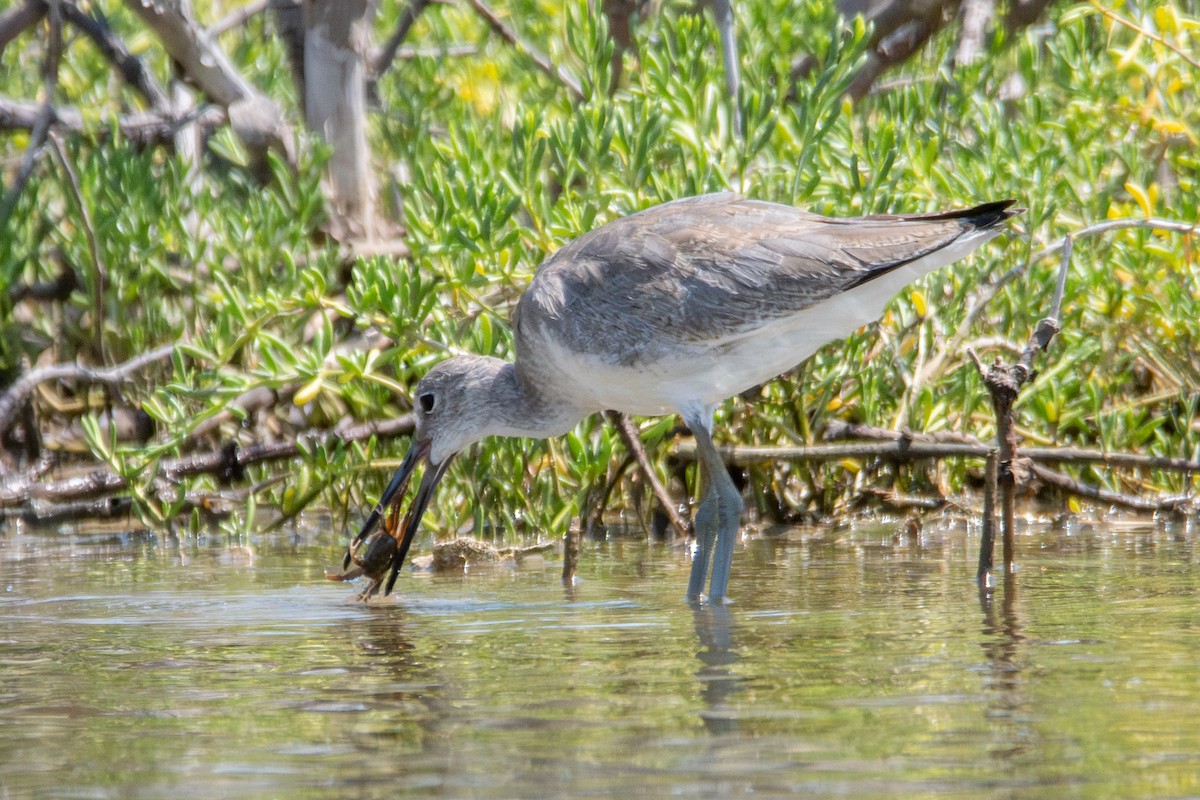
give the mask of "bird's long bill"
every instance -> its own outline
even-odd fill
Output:
[[[343,569],[348,568],[354,551],[359,543],[370,536],[396,500],[398,496],[403,497],[417,464],[423,461],[428,451],[428,443],[421,445],[414,442],[374,508],[349,546],[343,560]]]
[[[426,468],[401,526],[402,537],[393,561],[392,570],[384,590],[384,596],[390,594],[402,565],[406,557],[421,519],[433,495],[434,489],[445,473],[453,458],[453,454],[444,459],[440,464],[434,464],[426,459]],[[407,477],[402,482],[407,485]]]

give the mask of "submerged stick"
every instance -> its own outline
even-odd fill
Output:
[[[1063,241],[1058,279],[1049,314],[1038,323],[1017,364],[1009,365],[999,358],[985,371],[978,357],[973,351],[969,353],[989,392],[996,418],[998,451],[997,458],[997,484],[1000,502],[1004,568],[1006,574],[1011,574],[1014,560],[1015,490],[1019,483],[1018,472],[1027,469],[1028,459],[1019,459],[1014,406],[1021,390],[1034,377],[1033,362],[1038,353],[1045,352],[1060,328],[1058,321],[1072,249],[1072,240],[1069,235]],[[990,557],[990,553],[985,556],[981,545],[980,564]]]
[[[984,505],[982,515],[982,533],[977,574],[977,580],[982,590],[989,583],[993,566],[995,531],[995,499],[997,491],[998,463],[998,455],[994,449],[987,456],[985,472]]]

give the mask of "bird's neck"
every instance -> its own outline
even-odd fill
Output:
[[[495,435],[536,438],[546,438],[566,433],[588,414],[588,410],[578,408],[555,393],[553,388],[526,375],[515,364],[498,361],[492,389],[492,411],[495,428],[488,432]]]

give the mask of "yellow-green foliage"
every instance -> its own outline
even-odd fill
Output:
[[[143,476],[194,427],[253,384],[299,385],[306,413],[320,420],[398,414],[408,407],[404,389],[447,352],[509,353],[508,312],[540,260],[563,242],[618,216],[678,196],[727,188],[829,214],[928,211],[1012,196],[1028,209],[1013,234],[901,295],[878,324],[824,350],[789,377],[766,386],[754,402],[732,401],[720,412],[719,439],[760,444],[814,441],[829,418],[989,437],[993,429],[986,395],[964,351],[940,354],[979,288],[1058,239],[1110,218],[1197,220],[1199,25],[1182,1],[1138,8],[1100,3],[1055,7],[1047,20],[1007,41],[998,33],[979,63],[943,74],[953,35],[947,31],[856,106],[842,95],[862,56],[864,28],[837,20],[827,2],[764,0],[737,2],[746,137],[735,140],[716,29],[688,3],[668,3],[636,25],[637,51],[626,54],[622,86],[608,95],[611,43],[583,0],[563,4],[525,1],[498,6],[510,26],[584,86],[582,103],[493,33],[466,5],[433,5],[421,16],[407,43],[425,50],[475,44],[470,55],[420,55],[400,60],[379,82],[372,137],[385,202],[398,196],[412,261],[372,258],[355,263],[348,286],[338,284],[337,256],[310,235],[323,217],[318,176],[324,153],[310,144],[299,176],[278,167],[276,185],[262,189],[228,163],[210,164],[198,189],[166,153],[138,153],[120,144],[69,143],[111,278],[103,293],[105,343],[114,361],[181,336],[188,342],[170,380],[140,398],[160,424],[159,447],[106,455]],[[1020,405],[1020,425],[1029,440],[1200,458],[1200,287],[1193,242],[1181,235],[1129,228],[1077,240],[1058,340]],[[447,531],[474,515],[475,526],[558,534],[624,455],[616,435],[593,418],[559,441],[488,441],[453,466],[428,524]],[[0,280],[45,280],[55,269],[41,255],[58,245],[75,265],[90,262],[61,171],[49,161],[25,190],[0,244]],[[761,472],[759,491],[797,500],[812,513],[835,512],[859,487],[895,478],[903,488],[961,487],[968,465],[952,464],[935,474],[848,463]],[[271,496],[290,511],[316,498],[353,505],[375,497],[385,476],[363,468],[403,445],[314,451]],[[1013,355],[995,342],[1023,343],[1049,303],[1058,261],[1043,258],[997,296],[964,338],[985,358]],[[221,40],[257,84],[282,99],[291,95],[278,48],[257,21]],[[61,100],[113,108],[97,57],[70,49]],[[4,321],[0,346],[11,361],[32,335],[54,336],[54,320]],[[65,314],[66,338],[80,349],[90,342],[90,285]],[[339,347],[360,331],[377,325],[395,344],[382,353]],[[1147,473],[1122,489],[1180,491],[1191,484],[1176,476]],[[38,83],[4,65],[3,92],[28,96]],[[673,422],[645,420],[642,431],[652,449],[672,432]],[[111,16],[148,53],[155,48],[116,7]],[[237,143],[225,132],[213,144],[217,154],[237,162]],[[795,79],[792,59],[808,52],[817,68]],[[188,215],[199,215],[207,232],[202,242],[186,234]],[[405,3],[383,3],[380,37]],[[5,159],[19,157],[23,138],[0,140]],[[1109,483],[1111,474],[1086,470],[1084,478]]]

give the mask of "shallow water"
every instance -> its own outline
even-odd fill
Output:
[[[893,536],[893,528],[791,533],[749,541],[736,555],[731,609],[693,609],[681,600],[688,566],[672,547],[624,541],[587,546],[577,588],[563,589],[555,562],[518,570],[501,566],[460,576],[403,575],[397,599],[367,607],[352,601],[354,588],[321,578],[341,558],[337,544],[315,535],[266,538],[249,546],[0,533],[0,798],[35,797],[795,797],[1200,797],[1200,604],[1195,533],[1159,527],[1117,527],[1075,531],[1035,530],[1019,537],[1020,573],[982,600],[973,583],[976,537],[959,530],[926,531],[918,540]]]

